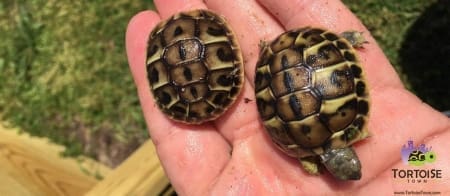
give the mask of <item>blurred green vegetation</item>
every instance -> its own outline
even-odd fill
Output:
[[[119,143],[133,148],[148,137],[132,78],[126,61],[124,39],[126,26],[130,18],[139,11],[152,8],[151,1],[130,1],[120,0],[105,2],[99,1],[9,0],[0,2],[0,117],[11,125],[16,126],[34,135],[47,137],[67,147],[66,155],[88,154],[95,157],[95,138],[106,134],[106,144]],[[402,59],[409,57],[400,55],[405,42],[410,43],[415,40],[404,40],[416,28],[411,28],[429,7],[441,1],[435,0],[424,1],[354,0],[343,0],[363,22],[376,38],[408,88],[420,95],[421,89],[435,89],[442,96],[420,96],[439,109],[450,109],[448,92],[449,64],[444,64],[445,68],[433,72],[432,78],[446,78],[440,85],[424,86],[413,72],[404,70],[409,68]],[[419,72],[432,70],[418,68]]]
[[[47,137],[68,147],[66,155],[77,155],[81,153],[95,153],[93,149],[87,151],[82,147],[89,138],[86,134],[111,133],[111,140],[125,145],[129,142],[141,141],[148,138],[135,87],[127,63],[124,43],[126,26],[130,18],[139,11],[149,9],[151,5],[149,1],[131,1],[121,0],[104,2],[100,1],[18,0],[0,1],[0,110],[1,118],[13,126],[18,126],[34,135]]]
[[[418,0],[420,1],[406,0],[395,1],[387,0],[342,0],[346,5],[358,16],[371,32],[395,68],[406,87],[421,98],[425,102],[439,110],[450,110],[450,60],[448,57],[450,54],[450,1],[446,0]]]

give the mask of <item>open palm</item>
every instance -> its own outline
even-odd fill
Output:
[[[444,186],[444,182],[450,179],[450,157],[446,150],[450,148],[450,120],[419,100],[405,89],[392,67],[370,34],[355,16],[340,1],[290,0],[231,0],[227,1],[219,0],[154,0],[158,12],[146,11],[137,14],[130,22],[127,30],[126,43],[129,61],[151,137],[156,146],[158,155],[171,182],[179,194],[184,195],[226,194],[231,195],[273,195],[326,194],[364,193],[371,192],[380,195],[393,194],[393,191],[416,190],[450,192],[450,186]],[[344,182],[336,180],[327,173],[321,176],[312,176],[303,171],[296,159],[286,156],[273,145],[258,116],[254,92],[254,72],[258,54],[260,40],[271,40],[284,31],[305,26],[314,26],[327,28],[337,32],[352,30],[362,31],[369,42],[357,53],[366,72],[371,98],[371,107],[369,125],[371,137],[354,145],[362,165],[362,180],[354,182]],[[243,52],[246,80],[241,94],[234,105],[221,117],[214,121],[201,125],[187,125],[174,122],[167,118],[158,109],[151,94],[145,71],[146,45],[149,33],[158,22],[165,19],[178,12],[193,9],[209,9],[225,17],[235,32]],[[430,167],[443,170],[443,178],[426,184],[412,184],[392,177],[392,168],[408,169],[400,160],[400,148],[409,139],[431,145],[438,158]]]

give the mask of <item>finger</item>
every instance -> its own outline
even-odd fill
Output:
[[[366,39],[369,43],[364,45],[364,50],[358,50],[358,55],[362,64],[366,72],[368,82],[372,89],[384,88],[390,86],[397,88],[401,88],[402,84],[396,73],[370,33],[364,26],[341,1],[327,0],[320,1],[310,0],[281,0],[277,1],[265,0],[259,0],[260,3],[275,16],[286,29],[292,29],[307,26],[313,26],[326,28],[338,33],[349,30],[354,30],[361,31]]]
[[[166,19],[173,15],[174,14],[179,12],[191,10],[196,9],[206,9],[206,7],[202,0],[186,0],[182,1],[178,0],[155,0],[154,3],[157,10],[162,19]]]
[[[338,1],[332,1],[326,0],[322,1],[306,0],[282,0],[278,1],[262,0],[257,0],[275,16],[286,29],[291,29],[303,26],[314,25],[338,31],[344,31],[351,27],[356,29],[360,29],[364,28],[362,24],[357,19],[353,19],[354,17],[342,3]]]
[[[150,94],[150,89],[146,75],[145,61],[146,55],[146,45],[150,31],[160,20],[159,16],[155,13],[150,11],[145,11],[138,14],[132,18],[128,26],[126,34],[126,45],[128,60],[135,83],[137,87],[138,93],[145,118],[150,130],[151,137],[156,141],[167,133],[160,131],[161,130],[168,130],[172,126],[171,122],[166,119],[163,113],[159,111],[155,105],[153,98]],[[157,123],[151,123],[149,119],[156,119]]]
[[[158,109],[150,92],[150,88],[146,76],[145,60],[146,56],[146,45],[149,33],[154,26],[160,21],[159,16],[155,13],[150,11],[146,11],[138,14],[132,18],[128,26],[126,36],[126,45],[128,58],[132,74],[136,84],[143,111],[150,133],[152,139],[156,146],[158,154],[168,176],[174,186],[180,193],[187,192],[200,193],[206,190],[209,183],[220,174],[221,170],[228,161],[230,148],[228,144],[211,124],[199,126],[191,126],[180,124],[170,120]],[[186,183],[187,180],[193,184]]]
[[[253,88],[248,80],[245,82],[241,93],[234,104],[220,117],[214,122],[216,127],[226,139],[229,143],[234,145],[235,140],[241,140],[253,135],[261,131],[260,129],[254,129],[260,126],[259,118],[256,107],[256,102],[254,94]]]
[[[244,62],[246,79],[242,94],[237,100],[237,103],[222,117],[216,121],[216,126],[229,141],[233,141],[247,137],[255,133],[253,130],[260,131],[253,128],[258,125],[258,116],[256,108],[256,101],[254,97],[253,80],[255,72],[255,67],[259,51],[259,44],[261,40],[271,39],[278,34],[282,32],[280,25],[257,3],[253,0],[241,1],[228,1],[225,3],[220,0],[210,0],[205,2],[209,8],[224,16],[236,35],[242,51]]]
[[[302,182],[303,177],[299,178],[302,171],[297,167],[293,167],[295,161],[284,159],[286,157],[278,153],[277,149],[272,147],[270,140],[266,135],[259,132],[259,134],[255,134],[245,139],[235,141],[232,159],[224,170],[225,175],[221,175],[217,180],[215,189],[210,195],[268,195],[269,191],[273,195],[304,195],[298,188],[296,192],[288,193],[285,190],[296,190],[293,188]]]

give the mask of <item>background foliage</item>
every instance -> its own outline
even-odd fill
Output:
[[[66,155],[88,154],[110,165],[116,165],[148,137],[135,89],[127,64],[124,47],[124,38],[126,26],[130,18],[139,11],[152,8],[151,1],[128,1],[124,0],[108,1],[7,0],[0,3],[0,117],[11,126],[16,126],[34,135],[48,137],[54,141],[67,146]],[[378,41],[397,70],[406,86],[425,100],[440,110],[449,109],[449,60],[445,59],[450,54],[449,45],[442,37],[449,32],[450,5],[446,1],[433,0],[423,1],[343,0],[368,27]],[[425,57],[418,59],[412,58],[418,54],[427,53]],[[438,28],[437,33],[430,30]]]
[[[35,135],[48,137],[67,146],[66,155],[77,155],[81,153],[87,153],[99,159],[103,156],[121,156],[147,138],[145,127],[134,85],[127,63],[124,48],[125,29],[129,19],[137,12],[149,8],[149,3],[144,1],[128,1],[124,0],[104,2],[103,1],[16,0],[18,1],[1,1],[0,6],[0,74],[0,111],[2,118],[11,124]],[[106,154],[99,154],[99,148],[104,148]]]
[[[363,1],[353,0],[343,0],[349,7],[363,22],[366,25],[380,45],[397,71],[406,87],[421,98],[421,99],[435,108],[442,111],[450,109],[450,58],[447,57],[450,55],[450,1],[446,0],[421,0],[417,1],[409,0],[392,1],[388,0],[367,0]]]

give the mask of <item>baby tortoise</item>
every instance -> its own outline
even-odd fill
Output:
[[[351,147],[351,144],[368,137],[367,122],[369,110],[368,91],[363,70],[357,57],[354,47],[361,47],[365,42],[360,32],[350,31],[339,35],[324,29],[307,27],[292,30],[285,32],[269,43],[262,43],[260,56],[256,66],[255,89],[258,111],[265,127],[275,144],[284,152],[293,157],[299,158],[303,167],[311,174],[320,174],[320,162],[324,165],[332,175],[341,180],[357,180],[361,178],[361,164],[356,154]]]
[[[158,24],[150,34],[148,42],[146,64],[148,78],[153,95],[159,108],[171,119],[188,124],[198,124],[216,119],[228,109],[236,99],[240,92],[244,81],[244,68],[240,50],[237,40],[230,27],[223,18],[212,12],[205,10],[195,10],[177,14]]]

